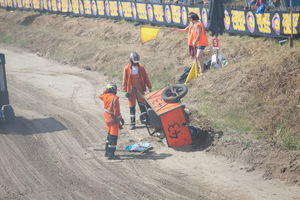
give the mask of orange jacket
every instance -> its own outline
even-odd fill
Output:
[[[201,29],[201,34],[199,39],[196,43],[196,47],[199,46],[208,46],[208,41],[203,24],[200,22],[199,21],[196,25],[195,24],[193,29],[192,27],[190,39],[189,46],[193,46],[193,41],[196,40],[196,39],[198,35],[197,31],[197,27],[198,25]]]
[[[120,111],[119,99],[116,95],[111,93],[107,93],[105,89],[101,95],[100,93],[99,97],[104,103],[104,107],[105,111],[104,115],[106,123],[110,125],[119,124],[122,118]]]
[[[133,91],[133,87],[131,81],[131,66],[132,64],[130,63],[125,67],[123,75],[123,91],[125,92],[132,93]],[[139,68],[139,73],[143,90],[146,91],[146,86],[147,86],[149,90],[150,88],[151,90],[152,86],[145,69],[142,65],[139,64],[138,66]]]

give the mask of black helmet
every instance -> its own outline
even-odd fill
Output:
[[[116,94],[117,92],[117,85],[114,83],[111,82],[107,84],[109,85],[106,86],[106,90],[108,93],[112,93]]]
[[[133,64],[131,65],[137,66],[139,63],[140,58],[138,54],[139,53],[133,52],[132,53],[131,52],[129,58],[131,63]]]

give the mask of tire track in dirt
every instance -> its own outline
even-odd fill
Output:
[[[13,81],[9,88],[11,99],[18,119],[15,125],[6,131],[10,137],[10,143],[15,144],[4,147],[18,150],[22,149],[22,154],[18,155],[5,153],[16,165],[25,167],[9,174],[15,176],[16,180],[11,180],[7,183],[25,199],[35,199],[49,195],[50,191],[60,191],[50,195],[58,199],[63,199],[85,197],[89,199],[97,199],[101,190],[105,199],[116,198],[127,196],[134,200],[141,197],[152,198],[158,198],[166,195],[183,197],[200,196],[187,188],[182,194],[177,192],[182,189],[182,185],[174,184],[167,188],[164,183],[161,188],[157,186],[161,184],[161,177],[172,178],[167,171],[157,172],[157,167],[154,161],[147,160],[147,155],[141,155],[139,161],[130,153],[124,152],[124,156],[128,155],[131,159],[119,162],[108,162],[100,153],[89,150],[96,144],[103,144],[107,132],[98,130],[105,130],[101,110],[94,100],[89,98],[87,104],[86,95],[91,97],[96,89],[83,79],[76,77],[68,72],[62,72],[66,75],[53,73],[50,66],[46,73],[33,65],[31,71],[26,66],[22,66],[26,69],[11,69],[8,78]],[[67,80],[71,77],[75,83],[71,93],[68,91],[64,92],[64,87],[60,88],[53,82],[57,76],[62,80]],[[125,134],[137,141],[144,137],[145,130],[129,133],[124,129]],[[40,75],[43,80],[42,84],[37,83]],[[86,91],[86,84],[92,88]],[[5,164],[9,170],[14,167]],[[62,96],[54,96],[55,92]],[[154,158],[160,158],[156,154]],[[64,83],[71,86],[71,83]],[[28,169],[32,173],[27,173]],[[22,176],[25,172],[27,176]]]
[[[157,138],[149,136],[146,129],[142,128],[131,131],[126,127],[121,131],[118,143],[118,153],[124,159],[120,161],[108,161],[103,155],[103,151],[106,134],[102,105],[99,101],[97,96],[107,81],[107,79],[96,72],[87,71],[49,61],[27,53],[5,50],[7,57],[7,63],[10,98],[17,116],[16,124],[0,126],[0,152],[2,156],[0,166],[0,180],[4,180],[5,186],[0,186],[0,198],[17,199],[126,199],[243,199],[266,199],[273,196],[273,188],[267,183],[261,184],[268,193],[260,192],[258,196],[253,196],[257,189],[241,182],[237,179],[230,179],[230,174],[243,175],[242,179],[249,179],[249,174],[245,175],[239,171],[238,166],[231,168],[226,161],[217,159],[202,152],[191,152],[191,147],[181,148],[169,148],[158,142]],[[147,154],[132,153],[122,150],[131,142],[150,141],[155,147],[154,151]],[[280,192],[274,191],[277,197],[281,199],[295,197],[297,193],[295,188],[283,188]],[[129,121],[128,106],[125,97],[120,97],[121,111],[127,122]],[[252,179],[255,185],[263,179]],[[220,171],[219,165],[223,166],[224,171]],[[93,151],[99,147],[101,151]]]

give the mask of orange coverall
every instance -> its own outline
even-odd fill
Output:
[[[136,96],[133,87],[136,87],[141,94],[143,95],[145,92],[147,86],[150,90],[152,87],[152,86],[145,69],[142,65],[138,64],[139,69],[139,73],[135,75],[132,75],[131,72],[131,66],[132,64],[130,63],[125,67],[123,75],[123,89],[124,93],[126,91],[129,95],[129,100],[128,98],[129,103],[129,107],[135,107],[136,103]],[[145,103],[143,98],[137,93],[139,103],[140,102],[141,102]]]
[[[152,90],[152,86],[149,79],[145,69],[142,65],[138,64],[138,73],[133,75],[132,72],[132,64],[130,63],[125,67],[123,75],[123,91],[128,93],[129,95],[128,101],[130,110],[131,129],[135,129],[135,112],[136,112],[135,108],[136,104],[136,100],[141,103],[146,104],[145,100],[142,97],[139,93],[134,90],[134,86],[143,96],[147,87]],[[143,113],[147,112],[145,107],[139,104],[139,106],[141,113]]]
[[[104,107],[105,111],[104,115],[107,128],[107,133],[111,134],[112,135],[118,136],[119,127],[122,117],[120,112],[119,97],[112,93],[107,93],[105,89],[101,95],[100,93],[99,97],[104,103]]]

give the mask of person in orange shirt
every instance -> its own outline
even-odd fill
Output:
[[[192,59],[194,59],[194,48],[192,46],[191,35],[191,31],[193,24],[191,20],[191,15],[195,13],[194,12],[190,12],[188,16],[189,21],[190,19],[190,24],[184,29],[179,29],[175,28],[171,29],[174,31],[178,31],[183,33],[184,32],[188,32],[188,42],[189,50],[189,54]]]
[[[201,75],[204,71],[204,65],[203,52],[207,45],[208,47],[208,41],[203,24],[199,21],[199,16],[195,13],[190,11],[189,16],[190,24],[184,29],[177,29],[175,28],[172,30],[182,32],[187,32],[188,30],[188,38],[189,52],[192,59],[195,59],[195,49],[196,51],[196,59],[198,59],[197,65],[198,75]]]
[[[146,91],[146,87],[148,87],[149,91],[152,92],[152,86],[145,69],[140,63],[139,65],[140,57],[137,52],[132,52],[129,57],[130,63],[124,68],[123,79],[123,90],[125,93],[125,97],[129,98],[128,99],[129,106],[130,110],[130,121],[131,119],[130,129],[135,129],[135,116],[136,110],[135,108],[137,100],[140,103],[139,106],[141,113],[147,112],[146,107],[146,103],[139,93],[143,94],[144,95]],[[139,92],[134,91],[134,87],[139,91]]]
[[[120,112],[119,97],[116,96],[117,92],[117,85],[111,82],[106,86],[106,88],[99,96],[99,98],[103,101],[104,105],[105,112],[104,114],[107,130],[108,135],[107,136],[105,150],[105,155],[109,160],[120,159],[120,157],[116,155],[115,154],[116,147],[117,143],[119,128],[122,128],[122,125],[124,125],[124,121],[122,117]]]

